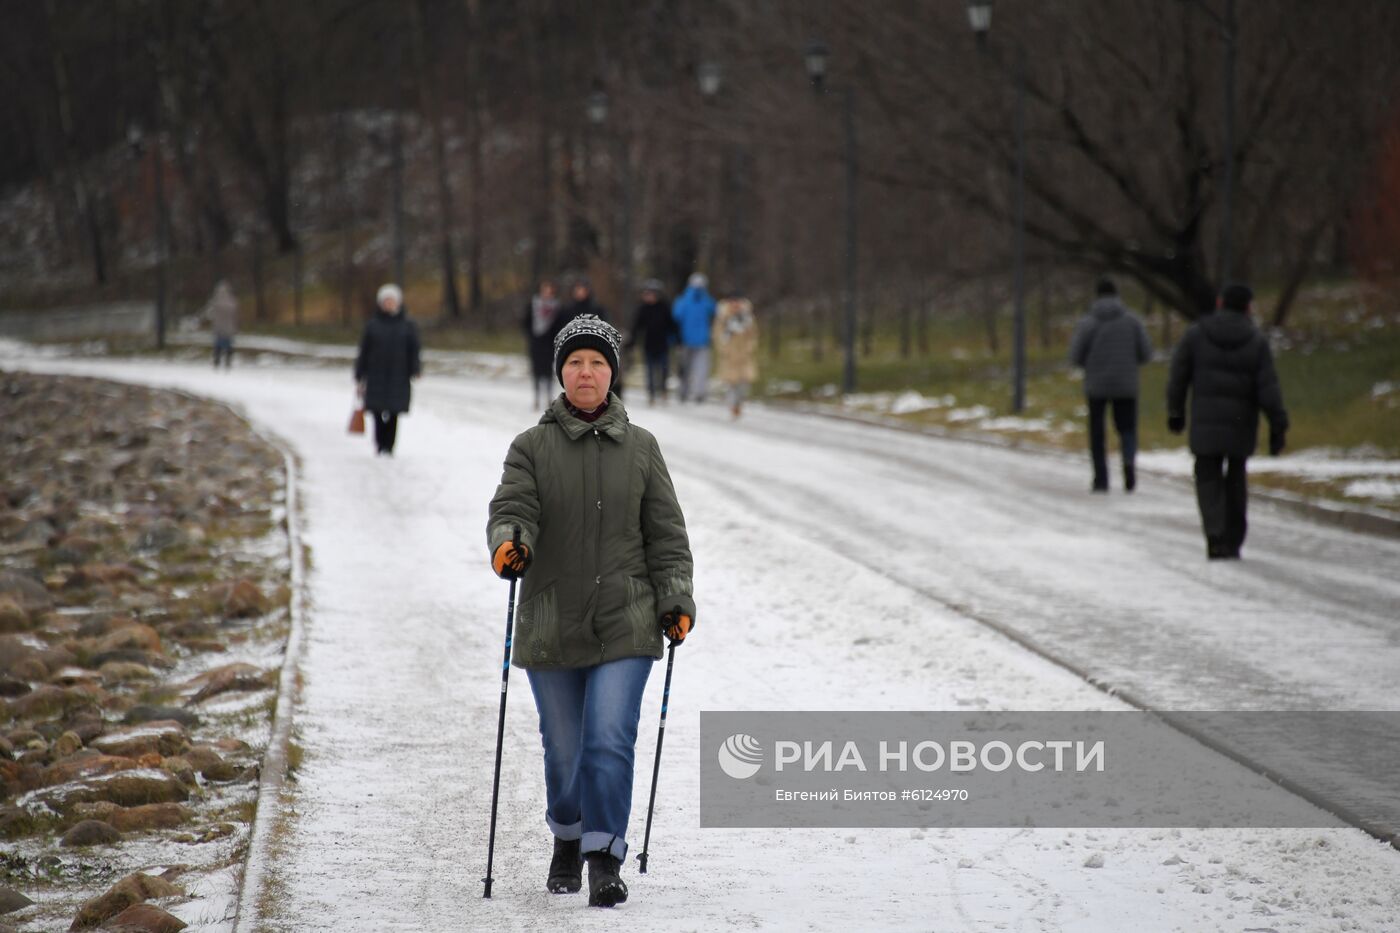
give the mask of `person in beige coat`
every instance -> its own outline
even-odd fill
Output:
[[[217,369],[222,361],[226,369],[231,367],[234,345],[238,324],[238,302],[227,279],[221,279],[217,283],[205,308],[214,338],[213,355],[213,364]]]
[[[718,359],[717,373],[721,381],[726,384],[732,417],[739,418],[743,402],[757,376],[758,334],[752,302],[736,293],[719,302],[713,325],[712,340]]]

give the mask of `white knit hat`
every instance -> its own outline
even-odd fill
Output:
[[[397,307],[401,307],[403,302],[403,294],[400,287],[392,283],[388,283],[381,286],[378,290],[376,298],[376,302],[379,307],[383,308],[387,299],[394,298]]]

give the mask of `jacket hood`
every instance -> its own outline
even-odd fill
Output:
[[[540,418],[539,424],[558,423],[570,438],[575,440],[592,430],[597,429],[615,440],[621,440],[625,434],[629,421],[627,413],[623,404],[616,394],[610,391],[607,398],[607,409],[597,421],[590,423],[577,418],[570,412],[565,399],[562,393],[555,398]]]
[[[1198,323],[1202,332],[1210,342],[1224,349],[1235,349],[1249,342],[1258,331],[1254,323],[1246,313],[1227,309],[1219,309],[1204,316]]]
[[[706,287],[698,286],[689,286],[683,293],[682,298],[693,301],[708,299],[711,297]]]
[[[1119,298],[1115,296],[1104,296],[1096,299],[1090,307],[1090,314],[1101,321],[1109,320],[1120,316],[1126,313],[1126,309]]]

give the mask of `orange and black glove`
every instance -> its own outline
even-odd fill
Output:
[[[493,569],[497,575],[504,579],[515,579],[523,575],[528,568],[532,558],[529,548],[514,541],[505,541],[497,548],[493,556],[492,563]]]
[[[661,626],[667,638],[671,641],[677,643],[682,643],[693,627],[693,620],[691,616],[683,612],[680,606],[676,606],[671,610],[663,614],[661,618]]]

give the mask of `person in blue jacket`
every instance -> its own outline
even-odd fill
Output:
[[[681,391],[683,402],[692,399],[697,402],[704,402],[709,379],[711,344],[711,330],[716,311],[716,302],[707,290],[708,278],[700,272],[690,276],[686,290],[673,304],[672,312],[679,328],[684,372]]]

